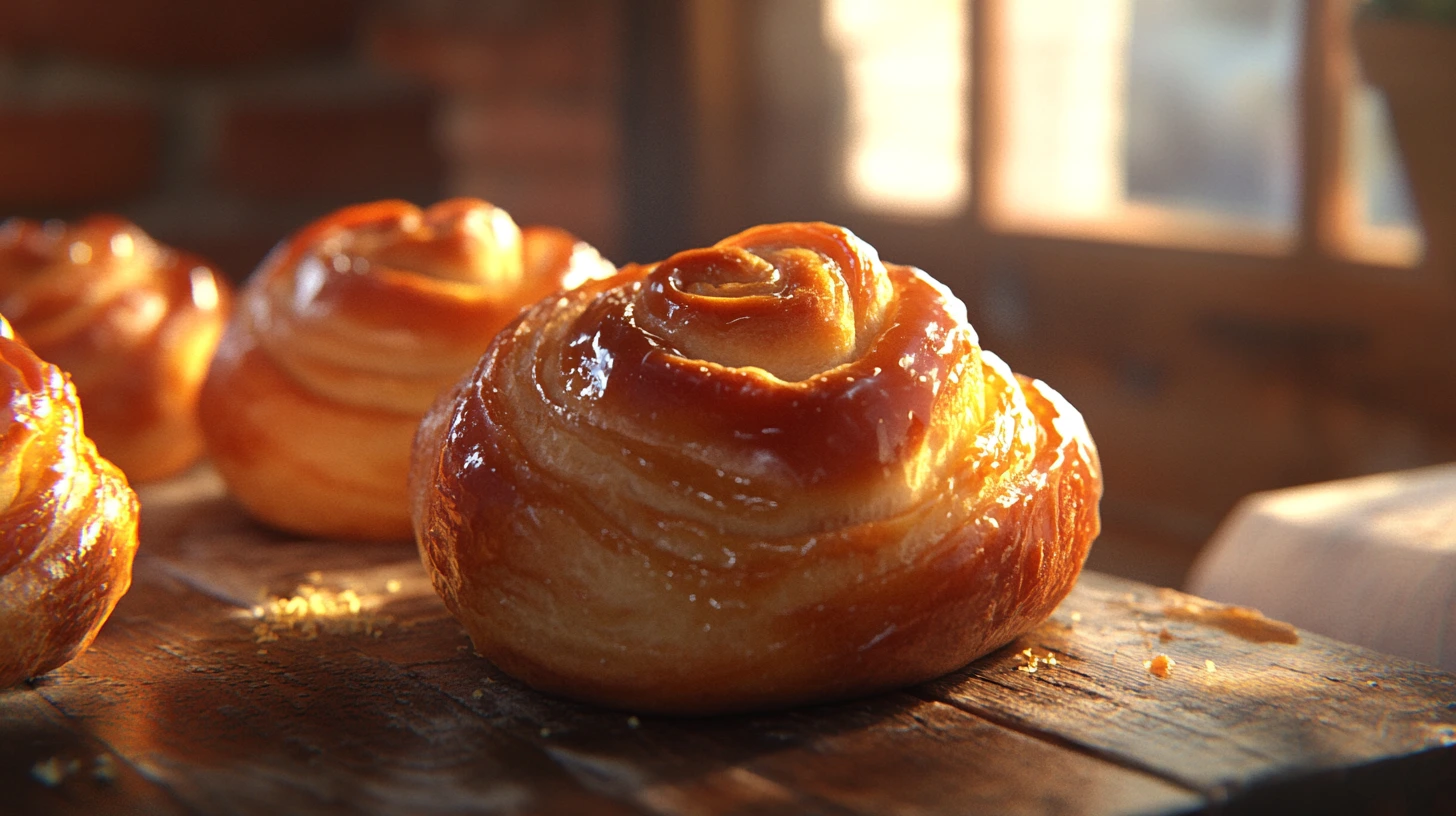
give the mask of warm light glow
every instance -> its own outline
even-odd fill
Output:
[[[826,0],[823,21],[826,39],[841,52],[845,74],[847,102],[843,179],[850,202],[870,210],[929,217],[950,216],[965,206],[968,196],[966,88],[968,19],[962,0],[916,0],[891,4],[872,0]]]
[[[1007,146],[1002,165],[1004,206],[1015,212],[1054,212],[1063,217],[1109,216],[1125,198],[1122,159],[1127,40],[1129,28],[1129,0],[1044,0],[1034,3],[1006,3],[1007,99],[1004,142]]]
[[[125,233],[118,233],[111,238],[110,243],[111,252],[115,257],[122,258],[126,258],[131,256],[135,249],[135,243],[132,237]]]
[[[68,255],[72,263],[79,265],[86,264],[90,262],[92,258],[92,250],[89,244],[78,241],[70,244],[68,248]]]
[[[196,307],[204,311],[216,310],[219,303],[219,293],[216,281],[209,269],[200,266],[192,268],[190,275],[192,299]]]

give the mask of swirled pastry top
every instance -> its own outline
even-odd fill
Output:
[[[39,355],[69,373],[87,410],[88,431],[103,452],[137,481],[163,477],[183,468],[202,451],[195,417],[195,399],[230,308],[230,287],[210,265],[193,255],[162,246],[129,221],[113,216],[94,216],[74,224],[11,219],[0,227],[0,307]]]
[[[422,209],[398,200],[347,207],[302,229],[267,257],[243,290],[238,315],[220,347],[203,391],[202,413],[211,456],[234,496],[257,518],[289,531],[346,538],[409,539],[407,484],[411,440],[420,418],[436,397],[471,368],[499,330],[529,304],[555,290],[616,271],[594,249],[560,229],[538,227],[521,230],[504,211],[478,199],[457,198]]]
[[[249,282],[240,319],[261,350],[297,384],[318,397],[361,408],[420,415],[443,388],[469,368],[499,329],[525,305],[579,278],[601,277],[612,270],[592,248],[559,229],[536,227],[522,231],[505,211],[477,199],[460,198],[443,201],[424,210],[404,201],[382,201],[345,208],[306,227],[275,250]]]
[[[1070,589],[1096,531],[1100,475],[1092,442],[1078,413],[1045,385],[1019,377],[981,347],[958,299],[918,269],[882,263],[872,248],[841,227],[813,223],[766,225],[542,302],[502,333],[475,371],[420,425],[413,476],[416,534],[439,591],[486,656],[533,685],[575,697],[650,710],[705,713],[841,697],[933,677],[996,647],[1045,617]]]
[[[88,645],[130,583],[132,561],[137,545],[137,500],[119,470],[98,455],[82,430],[79,403],[64,372],[41,359],[15,338],[8,323],[0,317],[0,400],[5,406],[0,421],[0,688],[42,673],[70,660]]]

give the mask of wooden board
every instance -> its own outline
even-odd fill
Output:
[[[88,654],[29,686],[0,693],[0,813],[677,813],[1112,813],[1253,812],[1290,803],[1323,802],[1328,810],[1456,808],[1456,676],[1304,633],[1297,644],[1253,642],[1180,612],[1192,598],[1089,572],[1054,617],[1022,640],[941,680],[876,698],[760,715],[690,720],[639,716],[552,699],[520,686],[482,660],[433,594],[411,547],[293,540],[253,525],[225,497],[209,471],[145,490],[143,544],[133,588]],[[293,597],[302,584],[330,603],[352,589],[361,609],[315,623],[267,614],[272,599]],[[1154,677],[1143,664],[1159,652],[1176,660],[1168,678]]]

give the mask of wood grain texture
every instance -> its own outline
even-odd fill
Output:
[[[214,476],[203,469],[143,493],[143,544],[134,587],[87,655],[28,686],[0,693],[0,786],[0,813],[579,813],[636,814],[829,813],[1182,813],[1217,807],[1223,812],[1259,811],[1324,792],[1338,808],[1351,802],[1429,805],[1456,802],[1456,677],[1308,635],[1295,645],[1247,643],[1218,629],[1166,618],[1162,609],[1187,597],[1089,573],[1052,620],[1018,642],[947,678],[910,690],[852,702],[747,716],[689,719],[647,717],[557,700],[523,687],[474,655],[468,639],[431,591],[411,548],[299,540],[258,528],[224,497]],[[315,634],[254,611],[302,586],[357,593],[359,613],[321,621]],[[1167,680],[1149,675],[1142,662],[1160,651],[1177,660]],[[49,785],[34,772],[54,758],[67,773]],[[116,758],[106,780],[92,772],[100,756]],[[1026,672],[1028,647],[1039,660],[1036,673]]]

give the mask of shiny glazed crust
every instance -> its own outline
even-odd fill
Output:
[[[880,263],[873,249],[844,229],[820,223],[763,226],[538,304],[500,335],[474,371],[436,404],[419,428],[411,480],[417,540],[436,587],[483,655],[525,682],[548,692],[631,710],[700,714],[767,708],[854,696],[930,679],[1002,645],[1045,618],[1069,592],[1099,528],[1100,469],[1081,415],[1046,385],[1017,375],[980,347],[959,300],[919,270]]]
[[[130,583],[132,562],[137,546],[138,501],[120,470],[99,455],[83,431],[79,404],[68,378],[58,367],[42,361],[12,335],[10,326],[0,317],[0,397],[7,401],[6,415],[0,422],[0,689],[46,672],[76,658],[91,642]]]
[[[275,249],[242,289],[236,315],[217,353],[203,391],[201,412],[210,455],[234,495],[255,517],[277,527],[306,535],[361,539],[409,539],[406,485],[411,440],[418,421],[435,397],[475,363],[496,332],[528,304],[562,286],[614,271],[594,250],[559,229],[538,228],[521,231],[504,211],[476,199],[453,199],[424,210],[397,200],[348,207],[308,226]]]
[[[192,255],[159,245],[135,225],[114,216],[94,216],[76,224],[11,219],[0,227],[0,308],[39,356],[69,373],[86,411],[87,429],[101,453],[123,469],[132,482],[150,481],[178,473],[200,457],[204,445],[196,417],[197,395],[230,310],[230,286],[207,263]]]

